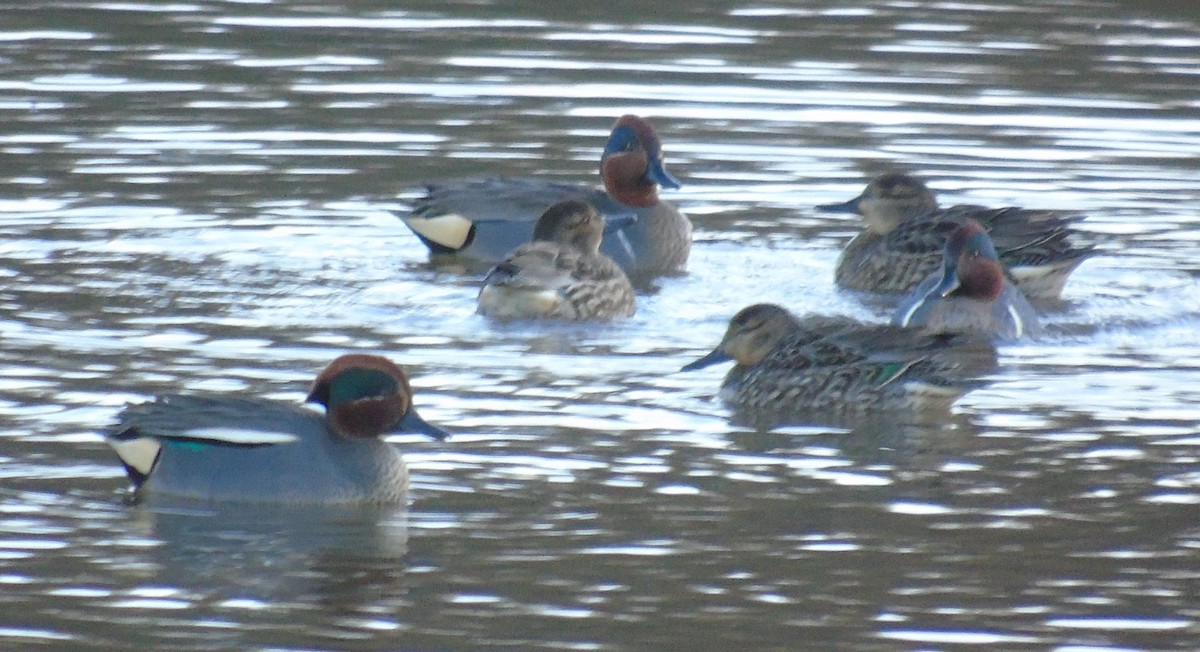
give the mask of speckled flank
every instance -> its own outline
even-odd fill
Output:
[[[555,319],[579,321],[591,320],[604,321],[631,316],[636,312],[636,297],[630,281],[613,260],[598,251],[605,221],[590,204],[580,201],[567,201],[552,206],[539,220],[535,232],[540,239],[520,246],[488,274],[478,295],[477,306],[478,313],[497,319]]]
[[[841,318],[813,317],[799,319],[779,306],[760,304],[743,309],[731,321],[724,337],[714,352],[684,368],[690,370],[732,358],[736,364],[722,383],[721,396],[735,407],[777,411],[790,409],[856,413],[891,410],[914,411],[945,409],[979,383],[979,376],[995,365],[994,349],[983,339],[969,336],[945,338],[890,326],[867,325]]]
[[[940,266],[942,245],[950,232],[969,218],[978,221],[987,229],[994,242],[1001,261],[1010,272],[1011,277],[1028,297],[1053,299],[1060,296],[1070,273],[1093,252],[1092,246],[1077,244],[1078,236],[1072,227],[1083,217],[1046,211],[1010,207],[996,209],[966,205],[938,208],[934,194],[918,179],[908,174],[892,173],[874,179],[859,197],[845,203],[819,207],[831,211],[856,212],[863,217],[866,226],[845,248],[837,265],[835,279],[839,286],[850,289],[890,293],[908,292]]]

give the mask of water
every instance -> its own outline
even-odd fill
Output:
[[[1200,630],[1200,414],[1196,181],[1200,147],[1200,12],[1193,3],[983,2],[744,3],[710,0],[652,7],[637,3],[395,3],[65,2],[5,6],[0,24],[0,161],[0,476],[0,637],[4,648],[603,649],[987,649],[1126,650],[1193,649]],[[752,301],[881,320],[888,306],[832,288],[833,263],[858,224],[810,207],[854,196],[872,174],[897,167],[925,175],[945,201],[1080,210],[1101,252],[1075,273],[1042,341],[1005,348],[993,384],[962,399],[945,429],[789,427],[761,433],[735,424],[714,396],[724,369],[680,374],[677,368],[714,346],[729,316]],[[427,180],[492,172],[592,181],[608,126],[625,111],[652,118],[683,190],[667,193],[697,224],[690,272],[641,294],[638,316],[619,325],[498,325],[473,315],[477,277],[434,266],[396,217]],[[400,437],[415,480],[408,510],[260,510],[228,506],[124,505],[122,471],[98,434],[123,404],[175,389],[227,391],[299,401],[320,366],[345,350],[381,351],[410,369],[423,416],[455,432],[447,444]]]

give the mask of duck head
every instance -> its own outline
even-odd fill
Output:
[[[326,418],[331,430],[340,437],[351,439],[376,437],[389,432],[410,432],[424,434],[440,440],[448,436],[447,432],[423,420],[412,406],[412,392],[405,373],[401,367],[380,356],[360,354],[346,354],[335,359],[317,377],[306,400],[323,405],[326,409]]]
[[[943,271],[941,280],[933,292],[943,297],[960,296],[986,301],[992,301],[999,297],[1004,285],[1004,272],[993,244],[984,227],[974,220],[968,220],[948,236],[943,253]]]
[[[658,202],[657,187],[680,189],[680,183],[666,171],[662,158],[661,143],[655,131],[647,121],[635,115],[624,115],[616,121],[604,150],[601,162],[601,173],[604,185],[609,194],[620,202],[629,206],[644,207],[654,206]]]
[[[581,200],[566,200],[553,205],[541,215],[535,225],[532,240],[562,243],[592,254],[597,253],[603,236],[636,221],[636,214],[630,213],[614,216],[607,219],[599,214],[592,204]]]
[[[750,366],[756,364],[777,347],[784,338],[800,328],[798,320],[784,308],[773,304],[757,304],[743,309],[732,318],[722,340],[712,352],[682,368],[683,371],[690,371],[733,359],[739,366]]]
[[[818,206],[819,209],[833,212],[856,213],[863,217],[868,229],[874,233],[884,235],[892,231],[902,222],[936,210],[938,206],[935,195],[922,181],[911,175],[903,173],[890,173],[874,178],[859,196],[846,202]]]

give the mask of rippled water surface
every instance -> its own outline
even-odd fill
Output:
[[[1200,191],[1200,10],[1191,2],[690,2],[649,5],[621,0],[603,3],[375,2],[10,2],[0,22],[0,476],[0,647],[384,649],[932,649],[1193,650],[1200,635],[1200,291],[1197,287]],[[833,263],[858,223],[811,207],[855,196],[872,174],[902,168],[924,175],[946,203],[1015,204],[1086,212],[1085,234],[1101,251],[1074,274],[1060,305],[1046,307],[1047,339],[1006,348],[992,384],[963,398],[946,428],[792,426],[762,433],[733,423],[715,396],[723,368],[681,375],[677,369],[715,345],[729,316],[752,301],[883,321],[887,304],[833,288]],[[496,325],[473,314],[478,276],[433,265],[397,218],[427,180],[495,172],[592,182],[610,123],[626,111],[651,117],[683,189],[666,193],[697,225],[689,273],[644,291],[636,318],[612,326]],[[423,415],[455,432],[446,444],[401,437],[414,478],[408,510],[293,510],[156,503],[126,506],[123,473],[99,435],[123,404],[182,387],[299,400],[324,363],[347,350],[379,351],[409,367]]]

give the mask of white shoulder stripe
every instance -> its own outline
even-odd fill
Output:
[[[1015,332],[1014,336],[1018,338],[1024,334],[1024,325],[1022,317],[1016,309],[1016,307],[1011,304],[1007,306],[1007,311],[1012,319],[1015,328]]]
[[[907,327],[909,326],[914,315],[923,305],[928,297],[924,297],[917,301],[906,311],[902,314],[898,325],[902,327]]]
[[[620,244],[623,251],[629,258],[631,260],[636,260],[636,255],[632,248],[632,246],[624,230],[617,230],[614,234],[606,235],[605,240],[614,239]]]

